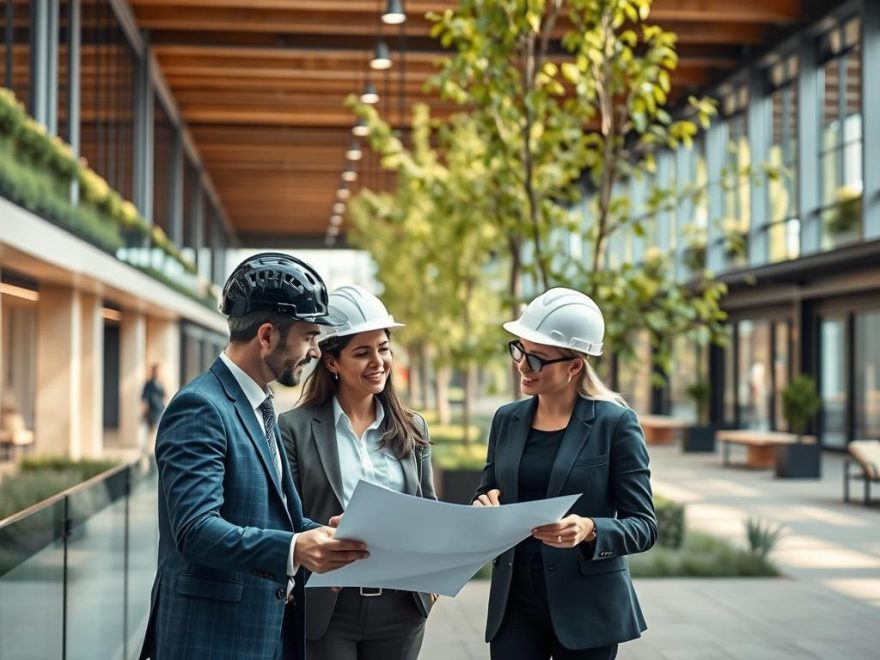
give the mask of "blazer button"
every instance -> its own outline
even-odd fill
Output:
[[[283,588],[279,588],[276,592],[276,597],[280,600],[284,600],[286,595],[286,590]]]
[[[547,570],[550,571],[555,571],[556,567],[554,564],[550,564],[548,565],[547,566]]]

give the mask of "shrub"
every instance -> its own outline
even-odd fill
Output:
[[[761,559],[765,559],[776,546],[781,538],[783,529],[783,525],[774,525],[759,518],[749,518],[745,523],[747,540],[751,554]]]
[[[816,389],[813,379],[805,375],[800,375],[792,380],[783,390],[783,412],[792,431],[797,434],[799,443],[809,422],[821,407],[821,401]]]
[[[6,477],[0,484],[0,519],[5,518],[55,495],[64,490],[89,479],[117,465],[116,461],[102,460],[89,460],[75,461],[61,457],[37,457],[24,459],[19,466],[19,472]]]
[[[647,552],[628,557],[631,574],[637,578],[690,577],[717,578],[722,577],[773,577],[779,574],[776,568],[764,558],[737,548],[720,539],[702,533],[690,532],[685,537],[682,547],[676,550],[658,545]]]
[[[434,465],[443,470],[480,470],[485,466],[487,447],[482,443],[473,443],[469,445],[449,443],[436,445],[432,449],[432,454]]]
[[[685,536],[685,506],[659,496],[654,496],[654,502],[655,511],[658,521],[659,533],[657,544],[663,547],[674,549],[681,547]]]

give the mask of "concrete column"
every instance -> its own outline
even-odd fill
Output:
[[[151,318],[147,320],[146,333],[147,368],[148,372],[153,364],[160,364],[161,381],[169,398],[180,388],[180,330],[178,324],[174,321],[165,319]]]
[[[78,458],[81,454],[80,390],[81,374],[81,326],[82,322],[81,297],[78,291],[67,287],[47,286],[40,289],[40,296],[37,306],[37,331],[35,433],[35,452],[44,455],[62,455]]]
[[[81,294],[81,376],[79,388],[80,394],[80,430],[81,454],[86,457],[100,457],[103,453],[103,355],[104,321],[101,313],[102,301],[99,297],[89,294]]]
[[[166,397],[166,405],[170,397],[179,389],[180,371],[180,332],[177,323],[168,319],[149,318],[146,323],[146,364],[147,374],[151,373],[152,365],[159,364],[159,379],[165,391]],[[154,453],[155,445],[155,429],[151,435],[145,426],[146,438],[146,449],[148,453]]]
[[[122,318],[120,324],[120,382],[119,419],[119,444],[123,447],[140,447],[140,441],[142,410],[141,396],[143,385],[148,376],[146,357],[146,323],[144,315],[140,312],[127,310],[122,312]]]

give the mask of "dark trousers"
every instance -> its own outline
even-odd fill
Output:
[[[555,660],[612,660],[616,658],[618,645],[576,650],[566,649],[557,638],[553,629],[547,598],[543,567],[538,559],[528,562],[517,559],[514,568],[505,616],[501,628],[490,644],[491,660],[548,660],[551,656]]]
[[[334,611],[325,635],[317,640],[307,640],[307,660],[417,660],[422,643],[426,619],[415,603],[413,594],[407,591],[385,590],[378,596],[361,596],[358,588],[345,588],[339,593]]]

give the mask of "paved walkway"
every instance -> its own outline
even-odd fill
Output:
[[[713,660],[717,658],[847,660],[877,657],[880,644],[880,509],[842,504],[842,456],[825,455],[823,480],[776,480],[769,472],[722,467],[720,455],[681,454],[676,446],[650,447],[655,491],[687,504],[687,524],[692,528],[710,532],[745,545],[744,520],[753,515],[784,526],[784,536],[772,557],[786,577],[772,579],[643,579],[635,582],[650,628],[642,638],[622,646],[619,659]],[[488,658],[488,647],[482,642],[489,582],[472,580],[455,599],[442,598],[432,613],[420,659],[431,660]]]

